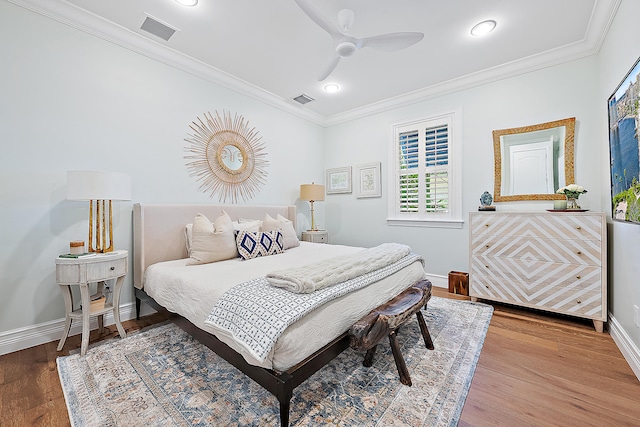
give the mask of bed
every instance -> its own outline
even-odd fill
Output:
[[[189,255],[185,238],[187,224],[191,224],[198,213],[210,218],[216,218],[225,213],[236,221],[263,218],[267,216],[289,220],[295,229],[296,206],[214,205],[150,204],[134,204],[134,264],[133,269],[137,316],[142,301],[157,309],[165,309],[177,315],[171,318],[179,326],[274,395],[279,400],[281,426],[288,426],[290,401],[294,389],[349,346],[348,328],[374,308],[389,300],[424,277],[424,267],[421,260],[414,260],[386,277],[328,302],[287,327],[264,359],[257,358],[236,342],[233,336],[220,332],[204,321],[222,293],[256,276],[292,266],[300,266],[338,256],[348,256],[363,249],[339,245],[328,245],[297,241],[298,246],[288,248],[282,253],[245,260],[238,258],[189,266]]]

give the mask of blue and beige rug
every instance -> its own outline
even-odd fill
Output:
[[[84,358],[77,354],[58,358],[57,364],[72,426],[279,426],[279,405],[275,397],[172,324],[165,324],[125,338],[107,341],[89,349]],[[436,348],[432,352],[425,348],[415,317],[402,328],[398,336],[413,384],[411,388],[401,384],[387,340],[380,342],[373,367],[362,367],[363,353],[348,349],[294,390],[291,406],[291,426],[455,426],[461,413],[493,311],[492,307],[482,304],[433,297],[424,315]]]

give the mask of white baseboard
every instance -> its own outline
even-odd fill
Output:
[[[633,342],[629,336],[613,316],[609,312],[609,324],[608,326],[610,334],[617,346],[635,374],[639,381],[640,379],[640,350]]]
[[[431,274],[426,274],[427,279],[431,281],[432,285],[436,287],[447,288],[448,288],[448,276],[435,275]]]
[[[52,321],[0,333],[0,355],[6,354],[53,341],[59,341],[62,336],[64,328],[64,318]],[[121,321],[131,320],[135,318],[135,304],[133,302],[120,306],[120,313]],[[73,321],[69,336],[81,334],[82,325],[81,321]],[[155,310],[144,304],[141,305],[141,316],[155,313]],[[107,313],[104,317],[104,322],[105,326],[114,324],[113,313]],[[96,317],[92,317],[90,328],[93,330],[98,328]]]

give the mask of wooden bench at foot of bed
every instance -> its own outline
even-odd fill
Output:
[[[384,337],[388,336],[401,383],[410,386],[412,385],[411,379],[399,346],[396,335],[397,330],[415,313],[427,349],[434,350],[434,345],[420,309],[425,306],[431,297],[432,283],[425,279],[418,282],[389,301],[373,310],[353,325],[349,331],[351,347],[357,350],[367,350],[364,360],[363,365],[369,368],[373,363],[373,358],[378,344]]]

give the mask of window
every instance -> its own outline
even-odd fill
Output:
[[[462,228],[460,185],[459,134],[460,111],[456,111],[393,126],[393,148],[390,160],[392,177],[389,181],[390,188],[389,223],[393,225],[422,225]]]

